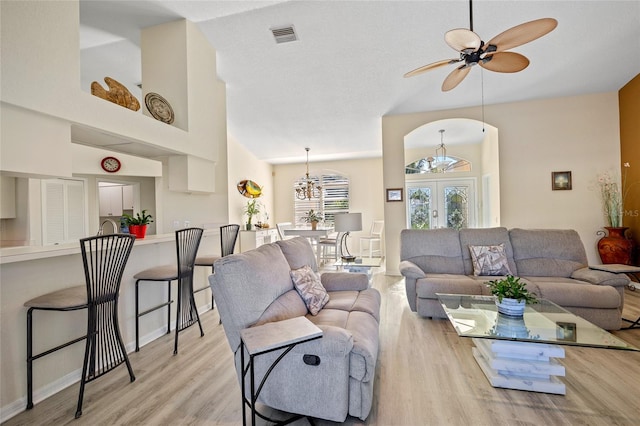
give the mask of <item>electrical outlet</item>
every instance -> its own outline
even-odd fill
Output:
[[[173,227],[174,229],[178,229],[180,225],[180,222],[178,220],[174,220],[173,223]]]

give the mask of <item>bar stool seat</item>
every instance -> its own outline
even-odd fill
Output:
[[[85,308],[88,306],[86,284],[73,287],[67,288],[49,293],[32,299],[24,303],[24,306],[30,308],[48,310],[72,310]]]
[[[153,267],[139,272],[134,275],[134,278],[138,280],[159,281],[169,281],[176,280],[178,277],[177,265],[160,265],[162,266]]]

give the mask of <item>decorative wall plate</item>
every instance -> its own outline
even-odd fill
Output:
[[[237,188],[239,193],[248,198],[257,198],[261,196],[262,188],[258,184],[253,181],[249,180],[243,180],[237,183]]]
[[[169,124],[173,123],[174,119],[174,113],[172,108],[168,102],[160,95],[156,93],[150,92],[145,96],[145,103],[148,110],[154,118],[165,123]]]

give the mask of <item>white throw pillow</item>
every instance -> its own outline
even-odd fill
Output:
[[[329,296],[325,288],[321,283],[319,275],[313,271],[309,265],[306,265],[298,269],[290,271],[290,275],[297,291],[304,301],[312,315],[317,315],[320,310],[324,307],[329,300]]]
[[[469,245],[473,266],[475,276],[483,276],[487,275],[492,276],[501,276],[512,275],[508,262],[503,243],[498,245],[482,246],[475,246]]]

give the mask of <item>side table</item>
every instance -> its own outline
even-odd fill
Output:
[[[255,404],[264,384],[272,370],[280,361],[288,353],[297,345],[301,343],[322,338],[323,331],[305,317],[297,317],[291,319],[264,324],[260,326],[248,328],[241,330],[241,343],[240,348],[241,352],[242,378],[241,382],[243,425],[246,425],[246,403],[251,406],[251,424],[255,425],[257,415],[265,420],[279,424],[286,424],[302,416],[296,416],[292,419],[280,422],[268,418],[257,412]],[[256,390],[254,364],[255,358],[264,354],[281,349],[285,349],[281,355],[275,360],[267,370]],[[250,401],[246,399],[245,380],[248,372],[250,376]],[[245,348],[249,356],[249,362],[245,367]]]
[[[625,274],[636,279],[629,284],[629,288],[634,291],[640,287],[640,267],[622,264],[604,264],[602,265],[598,265],[588,266],[592,269],[604,271],[613,273],[618,274]],[[634,321],[624,318],[622,320],[632,324],[628,327],[620,328],[623,330],[632,329],[640,326],[640,317]]]

